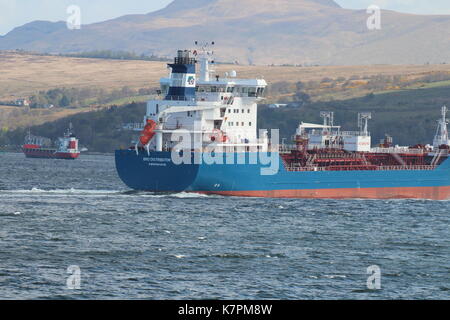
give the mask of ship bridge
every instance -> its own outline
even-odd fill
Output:
[[[200,52],[185,50],[180,50],[173,63],[169,64],[169,76],[160,80],[162,98],[158,100],[152,100],[147,103],[147,111],[143,124],[150,120],[158,124],[155,130],[156,137],[147,147],[160,151],[173,148],[175,142],[170,140],[170,134],[179,129],[185,129],[192,133],[204,132],[203,143],[222,142],[219,145],[234,151],[255,151],[267,149],[266,133],[262,140],[257,138],[257,103],[263,99],[267,83],[264,79],[238,79],[235,71],[228,72],[222,77],[214,73],[212,53],[206,50]],[[199,75],[196,72],[196,64],[200,65]]]

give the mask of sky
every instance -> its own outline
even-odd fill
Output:
[[[148,13],[163,8],[173,0],[64,0],[0,0],[0,35],[3,35],[10,31],[14,28],[35,20],[60,21],[65,21],[69,15],[66,11],[70,5],[78,5],[81,10],[81,24],[87,24],[102,21],[118,17],[127,14],[137,14]],[[366,8],[370,5],[375,4],[382,8],[404,12],[420,14],[450,14],[450,0],[334,0],[345,8],[362,9]]]

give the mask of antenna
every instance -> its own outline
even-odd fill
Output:
[[[320,114],[320,118],[321,116],[324,120],[324,126],[334,127],[334,112],[326,111],[321,111]]]
[[[371,120],[372,118],[372,113],[370,112],[361,112],[363,113],[358,113],[358,127],[361,135],[367,136],[369,135],[368,128],[368,120]]]
[[[211,50],[211,47],[215,45],[215,42],[213,41],[210,43],[206,42],[200,43],[202,42],[195,41],[195,45],[198,47],[195,51],[196,55],[198,55],[200,64],[200,81],[206,82],[210,81],[211,74],[215,72],[209,65],[214,65],[214,51]]]
[[[448,108],[444,105],[441,110],[442,116],[442,121],[446,123],[448,123],[448,121],[446,119],[446,113],[448,112]]]

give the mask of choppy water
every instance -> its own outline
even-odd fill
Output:
[[[25,159],[22,154],[0,154],[0,299],[50,298],[103,299],[118,298],[141,299],[304,299],[450,299],[450,201],[391,200],[387,201],[363,200],[298,200],[231,198],[190,194],[159,195],[131,192],[120,182],[115,172],[113,156],[83,156],[77,161]],[[367,266],[378,265],[381,271],[381,290],[367,289]],[[67,290],[67,267],[77,264],[81,271],[80,290]]]

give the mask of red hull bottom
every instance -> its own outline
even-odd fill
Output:
[[[419,199],[442,200],[450,200],[450,186],[444,187],[413,187],[391,188],[381,188],[327,189],[289,190],[248,191],[205,191],[196,193],[221,195],[228,196],[253,197],[276,198],[294,198],[317,199],[404,199]]]
[[[27,158],[39,158],[46,159],[44,158],[51,159],[62,159],[73,160],[78,158],[79,157],[79,153],[53,153],[49,152],[33,151],[28,150],[24,151],[24,153]]]

